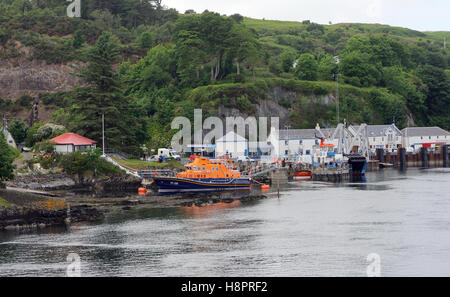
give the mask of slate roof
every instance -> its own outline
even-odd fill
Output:
[[[367,125],[367,129],[368,137],[375,137],[386,136],[386,132],[389,128],[393,129],[393,130],[397,136],[401,136],[402,135],[402,131],[401,131],[393,124],[389,125]],[[357,132],[360,127],[361,126],[353,126],[353,125],[348,128],[350,128],[351,127],[355,133]]]
[[[320,138],[321,134],[315,129],[289,129],[285,130],[279,130],[279,140],[298,139],[319,138]],[[320,130],[323,132],[322,133],[328,138],[330,138],[333,134],[335,130],[335,128],[324,128]]]
[[[225,135],[217,140],[216,142],[233,142],[238,141],[242,142],[242,141],[246,142],[247,140],[247,139],[238,134],[233,131],[230,131]]]
[[[409,127],[404,129],[403,128],[402,132],[405,136],[409,137],[420,136],[446,136],[450,135],[450,132],[447,131],[439,127]]]

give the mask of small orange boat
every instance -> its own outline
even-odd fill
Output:
[[[175,177],[153,177],[154,182],[158,187],[160,192],[182,192],[205,191],[221,191],[237,189],[246,189],[250,187],[251,181],[251,177],[241,177],[240,171],[234,170],[234,165],[231,160],[227,159],[215,160],[211,160],[205,157],[196,157],[193,162],[185,165],[186,170],[177,174]]]
[[[312,172],[308,170],[299,170],[301,171],[296,171],[294,177],[294,179],[311,179],[312,177]]]

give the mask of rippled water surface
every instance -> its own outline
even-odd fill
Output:
[[[73,226],[70,232],[59,229],[48,229],[38,234],[0,233],[0,276],[65,276],[67,264],[66,258],[69,253],[78,253],[81,258],[81,272],[83,276],[366,276],[367,254],[376,253],[381,256],[381,276],[450,276],[450,169],[432,169],[428,170],[410,170],[404,175],[392,169],[369,174],[366,182],[348,184],[332,184],[320,182],[293,182],[280,190],[280,197],[245,203],[222,204],[200,208],[189,208],[132,210],[127,213],[109,217],[103,224],[93,225],[86,224]]]

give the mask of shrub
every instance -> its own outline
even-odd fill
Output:
[[[58,136],[65,132],[66,128],[63,126],[50,123],[48,123],[38,128],[36,132],[33,136],[34,143],[38,142]]]
[[[119,175],[123,175],[124,173],[121,169],[108,162],[103,158],[101,156],[101,152],[99,148],[94,150],[89,150],[84,153],[78,152],[62,156],[59,163],[63,170],[65,172],[72,175],[76,175],[80,176],[90,172],[94,176]]]
[[[247,97],[243,96],[237,98],[237,107],[242,111],[246,111],[246,112],[250,111],[251,107],[251,103],[249,99]]]
[[[32,104],[32,102],[34,99],[33,97],[27,94],[26,94],[24,95],[23,95],[18,98],[18,102],[20,105],[21,106],[27,108],[31,108]]]
[[[17,144],[21,143],[25,140],[27,135],[28,129],[24,121],[18,120],[13,120],[9,126],[8,125],[8,130],[11,134]]]

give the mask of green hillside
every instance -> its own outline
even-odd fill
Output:
[[[66,0],[2,0],[0,4],[0,59],[19,67],[27,60],[44,61],[49,64],[68,64],[82,61],[85,69],[74,68],[74,72],[83,80],[83,87],[39,95],[40,101],[53,111],[53,122],[63,125],[68,129],[99,141],[100,114],[104,113],[108,126],[106,132],[107,138],[116,140],[110,145],[135,153],[143,142],[152,147],[166,145],[175,131],[170,130],[170,122],[176,116],[183,115],[191,118],[193,109],[201,107],[207,114],[215,114],[219,106],[237,108],[244,114],[252,115],[261,100],[274,100],[269,93],[274,87],[295,93],[295,98],[278,98],[277,103],[288,111],[293,128],[313,128],[315,123],[336,125],[336,77],[339,77],[340,110],[349,123],[366,122],[370,124],[391,123],[394,119],[399,127],[406,126],[409,117],[418,125],[437,125],[450,130],[450,56],[448,46],[444,50],[444,38],[450,39],[450,32],[421,32],[404,28],[375,24],[344,24],[322,25],[308,21],[296,22],[250,19],[236,14],[229,17],[210,12],[181,14],[173,9],[166,9],[160,1],[118,0],[82,0],[82,18],[68,18],[65,14]],[[22,95],[18,100],[0,99],[0,109],[14,113],[29,107],[33,99]],[[326,104],[319,100],[324,96],[328,98]]]

